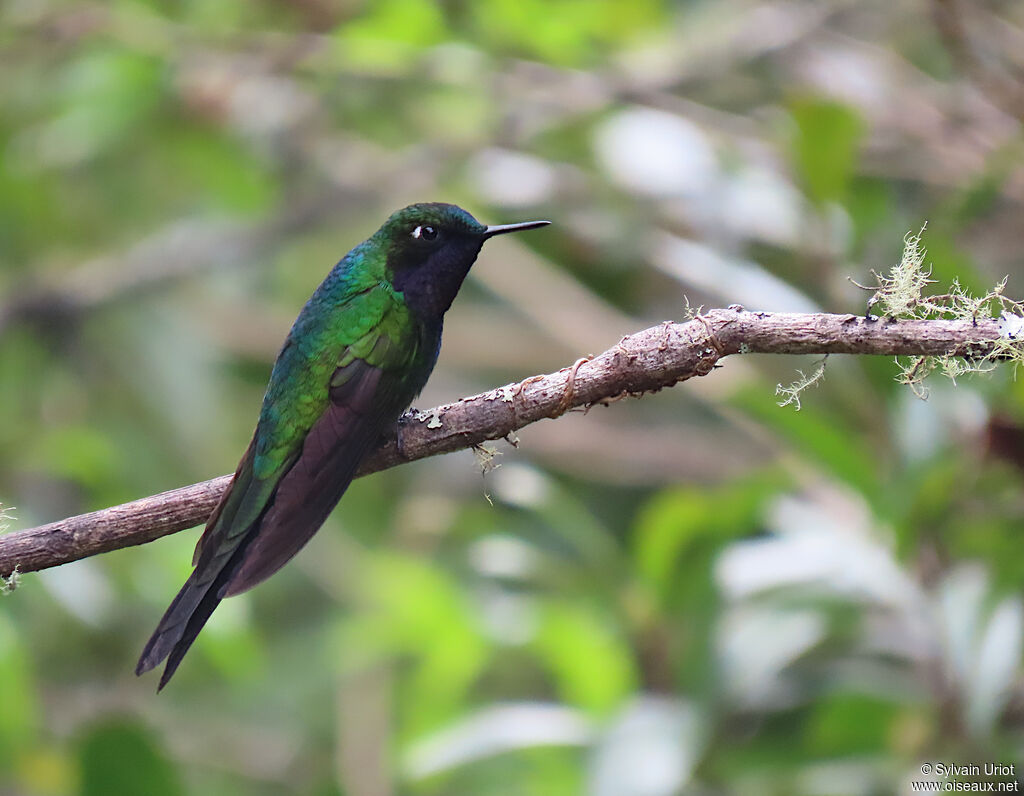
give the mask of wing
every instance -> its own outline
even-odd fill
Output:
[[[251,588],[277,571],[314,535],[346,490],[365,455],[422,386],[427,374],[410,376],[409,362],[415,358],[415,351],[404,350],[399,339],[380,333],[362,338],[346,348],[325,381],[326,393],[323,409],[292,448],[269,448],[259,443],[264,416],[227,492],[215,510],[196,549],[193,572],[165,614],[141,656],[135,673],[141,674],[169,658],[159,686],[164,687],[220,600]],[[279,455],[278,466],[265,475],[260,451],[266,456]],[[264,415],[274,418],[272,403]]]
[[[271,503],[261,522],[259,532],[247,548],[237,570],[220,591],[219,597],[232,596],[253,587],[270,576],[294,556],[324,522],[347,488],[363,458],[404,406],[395,409],[398,386],[394,377],[360,359],[355,360],[335,371],[330,392],[330,405],[306,436],[301,454],[281,480]]]

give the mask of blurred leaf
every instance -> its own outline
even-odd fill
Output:
[[[66,166],[91,158],[113,145],[156,106],[162,95],[159,86],[162,74],[162,64],[157,59],[125,50],[100,49],[69,62],[61,88],[65,106],[60,114],[35,134],[33,144],[34,155],[44,164]]]
[[[518,749],[471,762],[443,774],[416,782],[417,792],[437,796],[453,794],[471,794],[475,796],[509,796],[515,794],[546,796],[577,796],[585,792],[582,773],[585,750],[564,747],[551,746],[546,747]]]
[[[998,211],[1000,200],[1007,183],[1011,178],[1024,153],[1024,145],[1019,137],[1010,140],[990,153],[985,164],[985,170],[951,197],[933,220],[933,226],[936,230],[949,229],[963,229],[976,222],[984,223],[989,216]]]
[[[912,554],[922,536],[940,533],[944,523],[955,519],[953,502],[956,497],[956,485],[964,476],[963,461],[952,457],[935,459],[903,473],[899,489],[895,490],[891,500],[894,504],[888,514],[895,533],[899,553],[904,556]]]
[[[813,706],[805,728],[805,744],[810,751],[823,757],[858,754],[876,754],[884,752],[888,746],[892,729],[896,721],[902,714],[903,708],[892,701],[858,694],[841,693],[824,697]]]
[[[553,479],[546,479],[550,489],[544,500],[531,508],[547,525],[553,537],[570,550],[579,561],[584,563],[591,573],[614,579],[620,575],[621,548],[618,540],[612,532],[583,502],[579,497]]]
[[[955,278],[970,292],[982,295],[992,288],[1002,275],[994,278],[983,275],[978,268],[971,254],[958,244],[945,231],[934,229],[934,225],[928,229],[923,237],[923,241],[927,250],[926,263],[931,268],[932,276],[938,282],[934,287],[934,293],[943,293]]]
[[[594,796],[666,796],[681,793],[691,777],[705,742],[706,731],[702,717],[691,705],[675,698],[646,696],[633,700],[612,723],[595,747],[590,764],[588,793]]]
[[[111,796],[115,794],[145,794],[149,796],[177,796],[184,793],[176,772],[150,735],[142,726],[130,719],[108,719],[87,729],[77,745],[80,770],[79,796]]]
[[[595,729],[585,716],[577,710],[560,705],[537,702],[501,704],[474,711],[454,723],[417,740],[405,753],[403,767],[414,779],[422,779],[469,766],[478,761],[512,752],[523,752],[535,747],[562,745],[582,745],[590,741]]]
[[[622,638],[609,623],[607,618],[600,618],[589,609],[566,603],[550,602],[544,606],[540,625],[534,644],[540,657],[554,675],[559,694],[567,702],[598,713],[607,712],[616,707],[635,687],[637,677],[627,639]]]
[[[864,133],[864,124],[858,113],[850,107],[833,101],[815,98],[804,98],[791,103],[790,111],[796,124],[796,134],[793,143],[793,156],[797,172],[811,199],[820,204],[831,201],[841,201],[846,195],[857,157],[857,150]]]
[[[353,21],[346,22],[336,33],[342,57],[346,62],[363,67],[383,69],[405,65],[415,58],[423,47],[437,43],[445,37],[447,31],[441,6],[429,0],[383,0],[367,5],[368,12]]]
[[[39,468],[49,474],[69,479],[87,487],[102,487],[119,469],[118,452],[101,430],[84,426],[64,426],[51,429],[42,437],[32,455],[26,458],[26,465]]]
[[[872,498],[880,494],[880,480],[883,476],[879,469],[875,454],[869,449],[862,436],[849,426],[851,419],[833,412],[828,413],[807,401],[799,412],[779,407],[763,389],[753,389],[738,392],[731,402],[774,431],[808,459],[825,467],[835,476]]]
[[[1010,597],[999,602],[988,617],[983,630],[979,629],[974,663],[964,697],[968,728],[978,737],[989,737],[993,733],[997,720],[1013,696],[1013,684],[1019,676],[1023,640],[1022,633],[1024,622],[1024,602],[1018,597]]]
[[[491,105],[485,93],[467,91],[460,87],[441,86],[422,92],[410,101],[410,118],[415,124],[417,130],[430,137],[443,139],[451,145],[474,145],[486,136],[488,124],[492,122]]]
[[[651,0],[623,3],[612,0],[562,0],[552,3],[541,0],[485,0],[472,5],[475,25],[491,43],[560,65],[581,65],[591,61],[604,49],[628,43],[641,31],[652,29],[662,20],[662,4]]]
[[[1018,589],[1024,580],[1024,560],[1018,555],[1019,549],[1015,539],[1006,533],[1005,511],[997,509],[991,513],[985,512],[968,512],[960,500],[951,505],[948,501],[939,505],[945,508],[946,514],[938,518],[935,524],[923,526],[930,539],[940,539],[943,545],[956,560],[977,560],[985,562],[991,569],[994,581],[1006,589]],[[1014,477],[1011,482],[1015,491],[1014,502],[1020,494],[1020,480]],[[994,495],[985,499],[995,500]]]
[[[852,180],[844,203],[853,223],[856,242],[853,252],[854,256],[862,257],[865,251],[871,252],[870,245],[886,239],[893,241],[893,246],[907,230],[891,228],[896,216],[896,199],[891,183],[881,179],[860,177]],[[869,266],[881,271],[884,267],[882,263],[863,263],[865,273]],[[858,274],[850,274],[859,281],[863,281]],[[871,294],[865,293],[865,302]]]
[[[241,27],[255,14],[259,14],[259,8],[243,0],[186,0],[180,4],[186,10],[188,23],[203,31],[226,34],[234,33]]]
[[[16,768],[16,772],[24,788],[24,792],[37,796],[63,796],[73,792],[78,780],[78,771],[74,761],[68,757],[62,746],[47,747],[37,746],[20,755]],[[2,787],[4,774],[0,771],[0,787]]]
[[[266,673],[265,651],[249,620],[249,602],[246,595],[240,595],[238,599],[224,601],[219,607],[197,642],[196,647],[212,661],[224,678],[235,683],[245,680],[259,682],[260,676]]]
[[[12,621],[4,614],[0,612],[0,772],[15,770],[18,762],[35,741],[39,722],[38,709],[30,662],[22,645]],[[0,790],[4,781],[3,774],[0,773]],[[21,599],[19,595],[8,599]]]
[[[0,253],[3,257],[3,268],[12,269],[36,254],[52,241],[52,230],[54,222],[59,218],[56,182],[42,175],[19,172],[17,162],[20,156],[13,150],[6,136],[0,135]]]
[[[470,601],[448,574],[424,561],[394,554],[368,554],[359,576],[368,604],[366,612],[344,624],[340,644],[350,666],[365,666],[368,659],[379,665],[384,657],[411,656],[415,666],[407,685],[409,692],[405,704],[410,716],[410,733],[419,732],[448,717],[483,667],[488,651]]]
[[[720,488],[677,487],[659,492],[638,511],[633,530],[634,556],[639,574],[664,601],[671,582],[676,575],[680,558],[695,540],[706,536],[722,546],[735,537],[755,533],[764,501],[779,489],[783,482],[770,478],[739,483]]]
[[[49,378],[55,369],[53,360],[43,344],[29,332],[16,329],[5,337],[5,345],[0,346],[0,413],[5,422],[0,423],[0,446],[7,455],[0,457],[0,467],[8,461],[14,461],[25,454],[26,446],[33,444],[31,429],[38,428],[40,407],[47,385],[52,382]]]
[[[278,195],[278,184],[262,162],[228,137],[210,129],[187,128],[177,132],[169,139],[165,155],[167,165],[176,171],[175,179],[185,179],[193,196],[207,201],[213,208],[254,215],[270,208]]]

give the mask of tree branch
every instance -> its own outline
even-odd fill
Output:
[[[708,374],[724,356],[740,353],[804,354],[949,355],[979,358],[991,353],[1001,331],[997,320],[877,320],[854,315],[753,313],[738,308],[711,311],[686,323],[665,323],[623,338],[618,344],[598,356],[550,374],[537,376],[424,412],[409,412],[401,419],[396,434],[382,444],[361,466],[359,476],[504,437],[537,420],[558,417],[573,408],[591,406],[659,390],[687,379]],[[233,477],[227,475],[121,505],[0,536],[0,575],[39,570],[116,549],[145,543],[204,522]]]

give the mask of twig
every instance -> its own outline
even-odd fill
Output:
[[[411,461],[474,446],[488,440],[498,440],[535,421],[561,415],[572,408],[612,402],[625,395],[639,396],[712,371],[720,358],[736,353],[915,355],[955,355],[977,358],[992,352],[1001,333],[997,320],[875,320],[853,315],[756,313],[737,309],[713,310],[689,322],[660,324],[627,337],[597,357],[550,374],[537,376],[430,410],[406,415],[396,433],[365,460],[360,476]],[[99,511],[0,536],[0,575],[39,570],[127,546],[141,544],[204,522],[232,477],[221,477]]]

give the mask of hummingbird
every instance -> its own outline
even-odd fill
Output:
[[[275,361],[254,434],[230,485],[209,518],[194,553],[192,573],[166,611],[142,653],[135,671],[139,676],[167,660],[158,688],[163,689],[220,601],[250,589],[276,572],[308,542],[338,503],[365,458],[425,386],[439,355],[444,317],[487,238],[545,226],[547,221],[485,226],[460,207],[443,203],[413,204],[392,214],[377,232],[349,252],[334,266],[298,315]]]

